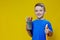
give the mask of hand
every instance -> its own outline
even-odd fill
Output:
[[[32,17],[28,17],[26,20],[26,28],[27,30],[31,30],[32,28]]]
[[[48,24],[46,24],[45,28],[45,32],[47,35],[50,31],[48,27]]]

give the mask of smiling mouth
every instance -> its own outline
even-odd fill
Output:
[[[40,16],[42,14],[37,14],[37,16]]]

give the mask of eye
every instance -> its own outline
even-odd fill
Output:
[[[42,11],[41,9],[40,11]]]
[[[38,12],[38,10],[35,10],[35,12]]]

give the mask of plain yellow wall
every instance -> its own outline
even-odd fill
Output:
[[[36,17],[34,13],[34,5],[39,2],[41,2],[45,4],[46,8],[46,12],[44,18],[45,18],[50,21],[53,27],[54,33],[52,37],[48,37],[49,40],[60,40],[60,0],[0,0],[0,40],[31,40],[31,38],[27,33],[26,28],[25,30],[26,26],[26,22],[25,24],[26,20],[24,19],[28,16],[32,16],[34,21],[35,18],[36,20]]]

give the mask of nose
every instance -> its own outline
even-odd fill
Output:
[[[38,10],[37,14],[41,14]]]

